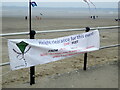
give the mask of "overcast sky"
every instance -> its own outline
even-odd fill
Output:
[[[30,1],[35,1],[37,3],[38,7],[84,7],[82,8],[87,7],[88,7],[86,3],[82,0],[32,0]],[[118,4],[119,0],[90,0],[95,4],[97,8],[118,8]],[[24,7],[28,6],[28,1],[30,0],[2,0],[3,4],[1,5],[6,6],[20,6]],[[14,3],[16,2],[26,2],[24,3]],[[54,3],[48,3],[50,2],[56,2]],[[10,2],[15,2],[13,3],[8,3]],[[104,2],[102,3],[97,3],[99,2]],[[78,3],[74,3],[75,2],[80,2]],[[92,9],[92,7],[93,7],[90,3]],[[68,3],[63,3],[66,2]],[[113,3],[108,3],[111,2]],[[70,3],[71,1],[72,3]]]
[[[43,2],[83,2],[83,0],[32,0],[30,1]],[[120,0],[91,0],[93,2],[119,2]],[[2,2],[28,2],[30,0],[2,0]],[[88,1],[89,1],[89,0],[88,0]]]

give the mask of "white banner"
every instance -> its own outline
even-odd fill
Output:
[[[12,70],[34,66],[39,64],[43,64],[59,60],[69,57],[70,57],[81,54],[87,52],[98,50],[99,50],[100,44],[99,31],[97,30],[93,31],[92,31],[81,34],[73,35],[59,38],[51,39],[9,39],[8,42],[9,55],[10,61],[10,65]]]

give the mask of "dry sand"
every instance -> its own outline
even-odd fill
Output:
[[[29,68],[17,70],[16,71],[10,71],[10,65],[2,67],[3,73],[3,74],[9,71],[10,72],[2,76],[3,81],[2,83],[2,87],[5,88],[30,88],[39,88],[43,87],[43,88],[47,87],[47,88],[51,87],[54,88],[59,87],[63,88],[66,87],[89,88],[117,88],[118,86],[118,77],[117,66],[118,65],[114,66],[109,65],[109,63],[117,62],[118,58],[118,48],[116,47],[117,48],[113,48],[101,50],[93,52],[88,53],[88,63],[87,67],[91,69],[86,72],[82,72],[83,64],[83,54],[70,58],[69,58],[55,62],[50,63],[36,66],[36,78],[37,82],[36,85],[32,86],[29,85]],[[117,26],[118,24],[119,23],[114,20],[114,18],[103,18],[105,19],[100,18],[95,20],[93,20],[89,18],[62,18],[44,18],[41,20],[37,20],[33,17],[32,24],[32,29],[37,30],[48,30],[61,29],[80,28],[87,27],[87,26],[91,27],[110,26]],[[3,33],[9,33],[29,31],[28,28],[28,21],[24,20],[24,18],[15,18],[3,17],[3,30],[2,28]],[[106,30],[101,30],[100,33],[101,42],[101,46],[116,44],[118,43],[118,31],[119,30],[115,29],[108,30],[110,29]],[[7,62],[9,61],[8,56],[7,43],[7,39],[14,38],[18,39],[21,38],[29,38],[29,36],[21,35],[20,36],[16,36],[2,37],[2,62]],[[53,38],[82,33],[81,31],[75,31],[73,32],[68,32],[52,33],[37,34],[35,38],[42,38],[40,39],[47,38]],[[101,75],[102,81],[100,78],[95,81],[97,82],[92,82],[94,81],[92,77],[93,74],[95,78],[96,77],[100,75]],[[68,72],[73,73],[71,77],[75,77],[73,81],[70,81],[70,78]],[[99,65],[103,65],[103,67],[101,68],[96,68],[95,70],[90,67],[97,66]],[[54,81],[48,77],[53,77],[54,80],[56,76],[58,76],[61,75],[63,76],[58,77],[58,79]],[[76,70],[80,70],[79,74],[83,76],[79,76],[74,73]],[[69,82],[69,84],[62,85],[60,84],[59,86],[59,83],[64,82],[65,84],[66,80]],[[89,81],[90,82],[86,83],[87,81],[86,77],[87,77]],[[100,72],[96,71],[98,70],[102,71]],[[75,82],[73,85],[71,82]],[[104,84],[102,82],[106,81]],[[93,72],[91,74],[90,70],[91,71]],[[85,87],[84,83],[85,84],[87,85]],[[47,84],[48,86],[44,85]],[[65,73],[66,77],[64,75]],[[77,80],[77,82],[74,81]],[[89,76],[90,73],[90,78]],[[68,79],[67,77],[68,74]],[[79,77],[78,81],[78,77]]]
[[[7,85],[7,87],[16,88],[14,87],[20,88],[24,88],[22,87],[27,88],[117,88],[118,86],[118,81],[117,83],[118,78],[116,74],[118,73],[118,69],[117,62],[112,63],[104,65],[90,67],[87,71],[80,70],[82,69],[71,71],[73,72],[68,72],[60,74],[50,76],[42,77],[42,79],[39,75],[36,79],[36,84],[35,84],[31,86],[30,87],[29,82],[15,82]]]

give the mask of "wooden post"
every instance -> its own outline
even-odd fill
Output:
[[[84,65],[83,69],[86,70],[87,62],[87,53],[85,53],[84,56]],[[86,32],[89,32],[90,30],[90,28],[88,27],[86,27]]]

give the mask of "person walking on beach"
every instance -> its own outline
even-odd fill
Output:
[[[25,16],[25,20],[27,20],[27,16]]]

